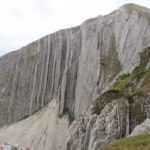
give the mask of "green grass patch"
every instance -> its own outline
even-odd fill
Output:
[[[150,59],[150,49],[149,47],[145,49],[140,53],[141,62],[140,60],[140,65],[135,68],[132,72],[133,73],[128,74],[124,74],[120,75],[114,84],[112,88],[113,90],[120,91],[120,93],[123,93],[123,97],[126,101],[127,100],[132,103],[132,98],[136,96],[142,96],[144,95],[142,94],[150,88],[150,69],[146,69],[146,67]]]
[[[144,75],[142,84],[140,85],[144,88],[149,89],[150,87],[150,71],[146,71],[148,72]]]
[[[75,119],[74,114],[71,112],[70,112],[68,108],[65,108],[62,114],[59,115],[59,118],[61,118],[65,116],[67,116],[69,122],[69,126]]]
[[[126,138],[116,141],[109,145],[105,147],[98,149],[99,150],[150,150],[150,134],[144,134],[146,135],[142,135],[131,137]]]
[[[126,95],[124,95],[124,97],[127,101],[128,100],[129,103],[132,103],[132,98],[136,96],[143,96],[144,95],[144,91],[141,90],[143,89],[139,90],[138,90]]]
[[[124,74],[118,77],[118,78],[116,82],[113,86],[113,89],[120,90],[124,90],[130,87],[130,88],[134,88],[134,90],[137,86],[137,85],[141,79],[143,79],[142,83],[143,82],[142,86],[144,86],[142,87],[150,85],[150,78],[149,80],[150,74],[150,69],[146,69],[147,64],[150,58],[150,48],[146,48],[140,55],[141,61],[140,60],[140,65],[135,68],[132,73],[128,74]]]
[[[118,78],[116,82],[113,86],[113,89],[119,90],[123,90],[129,87],[135,86],[134,85],[135,81],[137,84],[140,80],[141,79],[148,74],[149,74],[150,77],[150,70],[146,70],[144,66],[142,65],[138,66],[140,67],[135,68],[133,72],[130,74],[124,74]],[[149,83],[150,85],[150,82]]]

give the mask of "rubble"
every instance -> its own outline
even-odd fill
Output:
[[[18,144],[12,145],[8,143],[4,143],[3,145],[0,145],[0,150],[30,150],[30,148],[29,147],[25,148],[22,147]]]

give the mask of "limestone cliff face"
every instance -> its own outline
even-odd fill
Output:
[[[18,51],[9,54],[4,56],[0,60],[0,84],[1,82],[0,89],[1,93],[0,94],[1,99],[0,100],[1,105],[0,110],[0,123],[1,125],[14,122],[30,115],[37,111],[53,99],[56,98],[58,99],[58,103],[60,106],[60,112],[62,112],[64,106],[70,108],[73,112],[74,99],[76,84],[77,75],[79,62],[79,58],[81,49],[81,31],[79,27],[60,31],[53,34],[45,37],[24,47]]]
[[[116,11],[106,16],[100,16],[96,18],[87,20],[80,26],[73,28],[62,30],[42,38],[26,46],[15,52],[6,55],[0,58],[0,117],[0,125],[8,124],[19,120],[32,114],[37,111],[53,99],[58,99],[59,111],[61,114],[66,107],[69,111],[74,113],[76,117],[81,113],[84,112],[96,95],[98,95],[103,91],[110,88],[109,87],[114,78],[121,72],[127,73],[132,71],[135,67],[139,65],[140,60],[139,53],[146,47],[150,46],[150,38],[149,34],[150,30],[150,10],[131,4],[122,7]]]
[[[80,26],[60,31],[44,37],[24,47],[19,50],[6,55],[0,58],[0,125],[9,124],[25,118],[39,110],[53,99],[57,100],[58,109],[60,114],[66,109],[70,112],[74,114],[77,119],[81,120],[86,123],[80,125],[80,121],[76,121],[70,133],[69,138],[66,144],[70,149],[86,149],[93,150],[99,146],[108,143],[113,140],[129,134],[135,126],[143,121],[150,116],[148,91],[144,92],[147,98],[139,97],[137,103],[133,95],[134,104],[127,101],[116,101],[118,98],[121,99],[137,92],[135,87],[140,87],[140,92],[143,87],[147,89],[148,87],[144,85],[149,76],[147,69],[149,69],[149,53],[150,39],[150,10],[133,4],[128,4],[108,15],[87,20]],[[117,94],[104,98],[99,98],[102,93],[109,91],[113,86],[121,96]],[[138,80],[134,78],[137,74],[135,68],[138,67],[144,72],[144,80]],[[139,116],[135,118],[136,110],[137,105],[143,116]],[[126,74],[125,78],[116,82],[121,74]],[[123,87],[127,80],[132,86]],[[113,129],[119,127],[115,134],[110,134]],[[83,126],[83,134],[79,129]],[[81,113],[86,111],[89,112],[84,115]],[[104,139],[99,143],[99,139]],[[81,145],[88,146],[82,148]],[[132,80],[137,82],[130,82]],[[76,136],[76,132],[79,134]],[[83,115],[80,119],[81,114]]]
[[[122,7],[116,11],[106,16],[99,16],[96,18],[87,20],[80,26],[64,30],[62,30],[42,38],[26,46],[15,52],[6,55],[0,58],[0,126],[18,121],[36,112],[53,99],[57,99],[57,103],[59,107],[59,113],[61,113],[67,108],[71,112],[78,118],[81,113],[85,111],[92,101],[103,92],[109,89],[117,77],[122,73],[131,73],[140,63],[140,54],[142,50],[150,45],[150,11],[147,9],[133,4],[129,4]]]
[[[76,150],[80,149],[81,150],[96,150],[98,148],[110,143],[115,140],[120,138],[125,137],[131,134],[133,135],[145,133],[149,133],[150,124],[147,123],[146,119],[150,117],[150,89],[149,91],[150,83],[150,69],[148,68],[149,64],[150,54],[150,48],[146,48],[139,54],[140,58],[140,63],[131,73],[125,74],[120,75],[115,82],[111,87],[111,88],[92,101],[86,112],[81,115],[73,124],[70,128],[68,139],[66,143],[66,149]],[[142,125],[138,126],[140,124],[145,121]]]

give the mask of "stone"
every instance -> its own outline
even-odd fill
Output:
[[[150,42],[149,32],[150,28],[149,22],[150,22],[148,15],[150,12],[148,9],[132,4],[128,4],[120,8],[116,11],[106,16],[100,16],[86,21],[79,26],[73,28],[62,30],[42,38],[24,47],[19,50],[6,55],[0,58],[0,102],[2,107],[0,107],[0,124],[1,126],[15,122],[35,113],[48,103],[53,99],[57,99],[59,107],[59,112],[62,113],[66,108],[77,117],[86,110],[96,94],[100,95],[105,88],[109,89],[111,81],[113,81],[117,75],[122,72],[127,73],[131,72],[135,67],[139,65],[140,59],[139,54],[141,50],[148,46]]]
[[[144,122],[134,128],[133,133],[132,131],[131,136],[133,136],[143,134],[150,134],[150,119],[146,119]]]
[[[128,4],[121,7],[117,10],[105,16],[100,16],[88,20],[84,22],[79,26],[68,29],[61,30],[46,36],[18,50],[8,54],[0,58],[0,128],[5,126],[9,128],[1,128],[0,133],[0,142],[4,142],[3,139],[9,140],[12,133],[16,132],[15,138],[13,136],[12,142],[29,145],[34,149],[47,149],[88,150],[95,150],[117,139],[127,136],[140,124],[150,117],[150,92],[148,87],[142,87],[145,82],[149,82],[149,67],[150,57],[149,53],[150,37],[150,10],[146,8],[133,4]],[[124,76],[127,77],[128,85],[123,81],[124,88],[113,88]],[[48,105],[48,110],[44,110],[46,114],[40,114],[42,118],[35,116]],[[70,116],[72,121],[75,116],[75,120],[69,127],[68,122]],[[135,74],[138,69],[142,66],[143,71],[139,74]],[[29,123],[28,127],[29,131],[25,134],[27,130],[26,125]],[[63,116],[66,112],[68,118]],[[19,137],[24,134],[23,138]],[[18,129],[17,133],[14,129]]]

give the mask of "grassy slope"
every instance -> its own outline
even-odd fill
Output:
[[[107,146],[103,148],[97,149],[100,150],[150,150],[150,135],[146,134],[147,135],[142,135],[138,136],[125,138],[117,141],[108,146]]]
[[[150,68],[147,68],[146,70],[147,63],[149,62],[150,56],[150,48],[146,48],[140,55],[141,59],[140,65],[134,69],[132,73],[128,74],[124,74],[119,77],[118,78],[116,82],[113,86],[113,89],[120,91],[124,94],[125,97],[136,96],[136,95],[140,95],[150,89]]]

